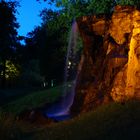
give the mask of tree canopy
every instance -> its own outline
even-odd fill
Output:
[[[49,3],[50,4],[54,4],[58,7],[63,7],[61,8],[67,9],[67,14],[71,15],[71,14],[76,17],[84,15],[95,14],[108,13],[112,12],[113,9],[115,5],[132,5],[138,7],[140,6],[140,1],[138,0],[43,0]],[[40,1],[42,0],[38,0],[36,1]]]
[[[15,59],[15,55],[16,49],[19,43],[18,40],[18,35],[17,30],[19,26],[19,24],[17,22],[15,14],[16,12],[16,8],[18,4],[17,1],[14,1],[6,2],[3,0],[0,3],[0,36],[0,54],[1,70],[1,77],[2,87],[6,86],[5,85],[6,77],[6,68],[7,70],[6,62],[7,60],[11,60],[11,61]]]
[[[28,34],[28,38],[26,40],[27,47],[31,49],[32,55],[37,56],[33,58],[38,59],[39,59],[40,64],[41,74],[45,76],[45,78],[47,81],[51,81],[51,79],[55,79],[57,82],[61,82],[63,81],[63,77],[65,61],[65,57],[67,48],[68,37],[69,29],[70,31],[71,20],[68,19],[62,11],[56,11],[45,9],[44,9],[40,15],[42,19],[42,23],[41,27],[36,27],[33,31]],[[36,49],[36,53],[35,51]]]

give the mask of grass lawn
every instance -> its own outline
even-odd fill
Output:
[[[63,90],[64,86],[56,86],[58,87],[54,87],[49,89],[37,91],[35,93],[35,91],[25,95],[26,96],[21,95],[18,99],[11,101],[10,102],[5,104],[0,107],[0,111],[3,112],[8,112],[14,114],[12,115],[16,115],[20,113],[25,110],[30,109],[32,109],[43,106],[44,104],[49,103],[47,104],[55,102],[63,93]]]
[[[49,126],[44,129],[44,128],[35,133],[34,138],[35,139],[39,140],[40,137],[41,139],[42,140],[74,140],[72,139],[79,140],[136,140],[140,139],[140,102],[138,101],[130,101],[123,105],[115,103],[112,103],[108,105],[101,106],[94,111],[95,112],[91,112],[84,114],[83,114],[74,119],[69,121],[63,122]]]
[[[63,86],[59,86],[51,89],[34,92],[30,94],[9,103],[1,107],[0,120],[0,140],[131,140],[140,139],[140,101],[129,101],[123,105],[119,103],[111,103],[107,105],[103,105],[99,107],[93,111],[88,113],[82,114],[70,120],[51,124],[52,125],[45,124],[41,126],[36,126],[28,123],[24,121],[18,121],[14,119],[14,116],[19,113],[28,108],[34,108],[39,107],[48,102],[49,103],[53,102],[58,99],[58,98],[62,93]],[[7,116],[4,112],[11,112]]]

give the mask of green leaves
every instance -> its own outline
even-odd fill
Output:
[[[135,5],[135,0],[117,0],[117,4],[120,5]]]
[[[92,0],[88,6],[87,8],[89,13],[92,14],[92,13],[95,14],[100,14],[111,13],[112,8],[116,5],[115,4],[114,0]]]

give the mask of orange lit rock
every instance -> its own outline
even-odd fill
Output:
[[[139,85],[140,79],[138,72],[139,74],[140,68],[140,47],[139,49],[140,45],[140,21],[139,23],[140,19],[140,12],[136,10],[136,11],[133,12],[133,28],[132,35],[130,43],[130,47],[128,63],[127,74],[127,83],[125,91],[126,95],[126,96],[130,97],[129,96],[131,97],[129,98],[137,96],[137,94],[140,94]]]
[[[72,112],[85,112],[93,109],[97,106],[101,104],[107,103],[114,100],[114,101],[123,102],[129,99],[140,98],[140,37],[140,12],[133,7],[123,6],[116,6],[114,12],[111,17],[101,15],[97,17],[95,16],[87,16],[77,19],[78,24],[80,33],[83,40],[84,47],[83,54],[84,59],[81,66],[79,71],[76,89],[76,93],[73,105],[72,106]]]
[[[119,7],[121,8],[115,10],[112,16],[110,27],[109,32],[110,32],[110,36],[112,36],[116,43],[119,44],[124,44],[126,42],[126,38],[125,35],[128,35],[126,34],[131,33],[133,26],[131,23],[132,23],[132,21],[133,9],[128,7],[121,7],[123,8]]]

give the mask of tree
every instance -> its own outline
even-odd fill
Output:
[[[17,24],[15,13],[16,13],[16,6],[19,4],[15,1],[6,2],[3,0],[0,3],[0,35],[0,60],[2,63],[1,67],[3,68],[1,70],[2,72],[3,73],[1,77],[2,86],[3,88],[5,87],[6,79],[6,60],[12,60],[14,58],[14,54],[16,51],[16,47],[18,44],[19,43],[17,39],[17,29],[19,26],[18,22]]]
[[[50,80],[54,79],[58,82],[62,82],[63,78],[66,51],[68,43],[68,35],[70,28],[71,24],[71,20],[69,20],[64,13],[65,12],[60,10],[58,11],[54,11],[46,9],[44,9],[40,15],[42,19],[42,23],[41,27],[36,27],[33,31],[28,34],[28,38],[26,40],[26,46],[25,48],[27,49],[26,58],[28,53],[31,52],[32,52],[29,59],[37,59],[39,60],[41,75],[45,77],[47,81],[52,81]]]
[[[42,77],[40,73],[39,60],[35,59],[28,59],[30,60],[26,61],[27,62],[23,64],[21,73],[19,81],[20,87],[22,84],[22,87],[41,87],[42,84],[43,86],[44,79],[43,75]]]
[[[119,5],[131,5],[137,7],[138,9],[140,5],[140,1],[138,0],[118,0],[115,2]]]
[[[114,6],[119,5],[130,5],[134,6],[138,8],[140,7],[140,1],[138,0],[43,0],[41,1],[45,1],[49,3],[50,4],[54,4],[59,7],[61,7],[68,10],[67,14],[72,14],[74,18],[75,17],[78,17],[83,15],[100,14],[110,14],[112,11],[114,7]],[[42,0],[38,0],[36,1],[40,1]]]
[[[67,13],[69,16],[73,16],[73,18],[76,17],[74,18],[85,15],[97,14],[106,13],[110,13],[113,7],[115,6],[116,2],[115,0],[51,0],[51,1],[50,4],[54,4],[59,7],[61,7],[65,9],[67,9]],[[46,1],[50,1],[50,0],[43,0]]]

